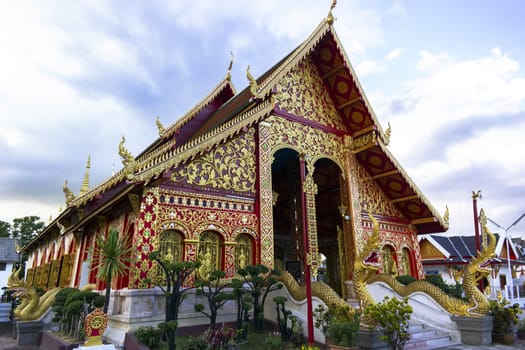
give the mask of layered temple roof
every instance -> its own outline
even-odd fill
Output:
[[[68,208],[43,231],[30,245],[48,232],[61,229],[57,226],[62,219],[78,210],[82,211],[74,225],[78,227],[104,209],[134,190],[169,174],[170,170],[205,153],[273,113],[279,115],[285,113],[275,101],[276,88],[283,78],[302,61],[308,57],[314,64],[332,100],[342,122],[342,128],[326,127],[327,130],[339,136],[350,135],[357,146],[353,150],[360,163],[385,194],[410,223],[414,225],[419,233],[444,232],[449,225],[431,205],[387,148],[389,135],[383,131],[368,101],[332,24],[331,14],[323,20],[306,40],[260,77],[251,81],[249,86],[237,94],[230,78],[230,72],[210,93],[174,124],[166,128],[159,124],[159,138],[136,157],[132,157],[128,151],[128,159],[123,159],[124,168],[97,186],[82,193],[69,202]]]

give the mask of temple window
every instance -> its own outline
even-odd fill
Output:
[[[207,280],[211,271],[218,269],[220,269],[221,263],[221,241],[217,233],[210,231],[203,231],[199,236],[198,250],[197,259],[201,262],[201,266],[199,268],[197,272],[198,277],[204,280]]]
[[[182,237],[181,233],[175,230],[167,230],[162,232],[159,236],[158,247],[159,252],[162,260],[166,260],[170,262],[177,262],[181,261],[182,249]],[[159,284],[165,285],[165,278],[163,269],[159,266],[157,266],[157,275],[160,281],[164,281]]]
[[[238,236],[236,241],[235,256],[235,270],[244,269],[248,265],[252,264],[252,242],[250,237],[246,234],[242,234]]]
[[[398,269],[395,255],[394,250],[391,246],[387,245],[385,245],[382,250],[383,266],[383,273],[388,275],[397,276],[398,274]]]
[[[406,275],[412,275],[411,266],[411,257],[410,252],[408,248],[403,248],[402,253],[402,257],[403,273]]]

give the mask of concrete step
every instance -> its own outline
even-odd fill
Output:
[[[410,349],[427,350],[444,348],[444,347],[460,345],[460,344],[451,341],[450,336],[445,334],[440,334],[434,329],[422,324],[411,324],[409,330],[411,337],[408,343],[406,344],[405,349]]]

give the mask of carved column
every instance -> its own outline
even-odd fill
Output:
[[[346,195],[342,202],[348,207],[348,214],[350,217],[350,221],[344,220],[343,226],[344,234],[344,241],[347,276],[343,276],[347,279],[351,278],[353,271],[354,261],[359,248],[357,237],[362,237],[363,230],[361,216],[361,206],[359,196],[357,177],[357,160],[353,152],[353,139],[349,136],[345,137],[344,158],[344,176],[346,179],[344,192]]]
[[[317,186],[314,181],[313,176],[314,170],[315,168],[313,162],[307,158],[306,161],[307,174],[304,180],[303,188],[305,195],[306,213],[307,223],[307,234],[308,248],[306,256],[306,262],[310,267],[313,277],[317,279],[317,274],[320,263],[320,255],[318,249],[317,227],[316,216],[316,202],[315,197],[317,194]]]

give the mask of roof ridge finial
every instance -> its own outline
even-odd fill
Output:
[[[332,11],[335,7],[337,3],[337,0],[332,0],[332,1],[328,15],[326,19],[327,23],[330,25],[332,25],[334,22],[334,15],[333,17]]]
[[[259,98],[258,91],[257,92],[258,88],[257,82],[256,80],[250,72],[250,65],[248,65],[246,71],[246,76],[249,81],[250,89],[250,91],[253,97],[255,98]]]
[[[165,128],[161,122],[159,116],[157,116],[156,119],[156,124],[158,131],[159,137],[161,137],[165,130]]]
[[[86,165],[86,172],[81,186],[80,193],[81,195],[86,193],[89,192],[89,178],[90,160],[90,155],[88,155],[88,157]]]
[[[69,206],[74,199],[75,197],[72,191],[69,189],[67,180],[66,179],[63,185],[63,190],[65,197],[66,206]]]
[[[230,52],[231,58],[227,71],[226,78],[227,80],[231,80],[231,72],[233,65],[234,59],[234,55],[232,51]]]

